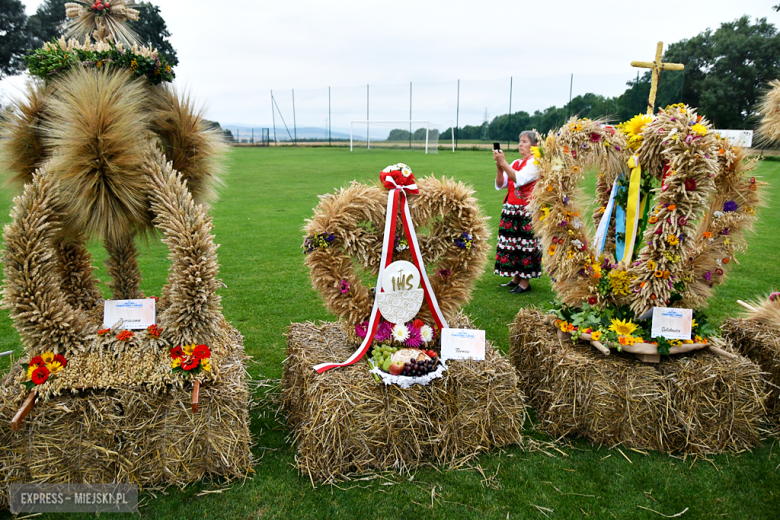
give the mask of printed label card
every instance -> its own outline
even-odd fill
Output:
[[[106,300],[104,303],[104,313],[103,328],[110,328],[120,320],[123,320],[123,329],[143,330],[156,323],[156,301],[152,298],[148,299],[120,300]]]
[[[454,359],[462,359],[485,360],[485,330],[443,328],[441,335],[441,354],[443,360]]]
[[[655,338],[660,336],[668,339],[691,340],[692,318],[692,309],[686,309],[654,307],[652,316],[651,337]]]

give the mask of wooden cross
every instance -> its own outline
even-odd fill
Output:
[[[651,87],[649,96],[647,114],[652,115],[654,111],[655,100],[657,91],[658,81],[661,70],[684,70],[684,65],[675,63],[666,63],[662,62],[662,58],[663,42],[658,42],[655,61],[651,62],[631,61],[631,67],[648,68],[652,69],[652,74]]]

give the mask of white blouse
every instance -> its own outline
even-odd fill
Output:
[[[524,167],[520,170],[514,170],[514,167],[518,166],[521,162],[519,159],[513,162],[510,166],[514,171],[517,182],[515,182],[515,186],[523,186],[532,182],[539,178],[539,172],[538,168],[534,163],[533,157],[526,162]],[[495,186],[496,190],[501,190],[507,188],[508,184],[508,176],[506,172],[503,172],[503,183],[500,187],[496,182]]]

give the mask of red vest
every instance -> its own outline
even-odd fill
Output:
[[[508,203],[514,205],[522,205],[524,206],[528,204],[536,182],[534,181],[522,186],[516,187],[514,183],[511,179],[508,179],[508,192],[503,203]],[[529,156],[521,161],[518,159],[511,164],[511,168],[517,171],[521,170],[532,156]]]

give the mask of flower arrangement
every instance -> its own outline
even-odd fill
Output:
[[[468,251],[473,247],[473,236],[466,232],[464,232],[455,240],[457,247],[464,249]]]
[[[61,75],[76,66],[93,67],[99,70],[106,68],[119,68],[130,70],[136,77],[145,77],[151,85],[174,81],[175,75],[170,65],[155,49],[134,46],[128,50],[121,43],[105,42],[81,44],[74,40],[67,42],[63,38],[48,43],[24,57],[30,74],[45,79],[50,79]]]
[[[327,232],[323,232],[315,235],[305,237],[302,247],[304,254],[309,254],[313,252],[317,249],[325,249],[332,245],[335,240],[335,235]]]
[[[669,355],[670,347],[696,343],[707,344],[710,338],[718,335],[717,329],[711,326],[704,314],[696,310],[692,324],[692,340],[668,340],[662,337],[651,338],[649,322],[638,320],[628,305],[617,307],[598,307],[586,303],[579,309],[569,307],[559,301],[555,301],[551,312],[557,316],[555,327],[565,333],[570,333],[575,341],[585,334],[589,334],[591,340],[601,342],[621,352],[622,347],[643,343],[655,345],[659,354]]]
[[[159,338],[160,334],[163,330],[164,329],[159,327],[155,324],[149,326],[146,330],[147,334],[147,336],[157,338]]]
[[[117,340],[126,342],[133,338],[135,334],[132,331],[128,330],[121,330],[117,335]]]
[[[401,163],[396,164],[385,167],[380,174],[380,180],[388,187],[393,185],[386,179],[391,178],[394,182],[396,186],[409,186],[416,183],[412,170],[408,165]]]
[[[211,352],[208,346],[203,344],[197,345],[192,344],[182,346],[178,345],[170,349],[170,355],[172,360],[171,373],[182,373],[192,375],[196,375],[202,370],[207,372],[211,370],[210,357],[211,359]]]
[[[47,351],[37,356],[33,357],[27,365],[21,365],[26,369],[27,379],[23,384],[27,390],[31,390],[36,386],[40,385],[48,381],[51,376],[57,374],[63,370],[68,364],[66,358],[60,354],[55,354],[51,351]]]

